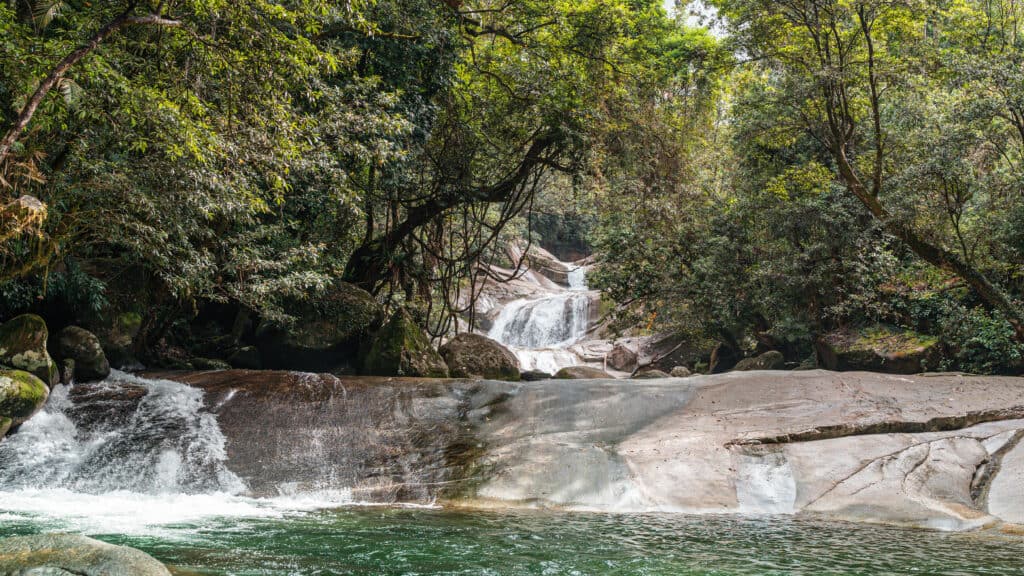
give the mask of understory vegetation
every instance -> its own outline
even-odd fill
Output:
[[[1024,369],[1024,6],[1018,0],[713,0],[701,9],[715,14],[713,30],[690,20],[686,1],[668,13],[659,0],[122,0],[116,1],[0,0],[0,320],[35,311],[56,327],[77,324],[128,337],[133,354],[150,364],[168,363],[180,348],[214,340],[236,346],[270,323],[288,325],[302,306],[316,306],[340,281],[366,291],[388,311],[404,308],[436,339],[452,332],[471,307],[475,288],[504,278],[482,263],[502,261],[506,241],[528,242],[557,227],[597,255],[590,284],[605,291],[613,327],[623,333],[663,332],[748,354],[777,349],[794,365],[814,356],[816,343],[835,330],[882,325],[937,337],[945,351],[929,368],[1006,374]]]

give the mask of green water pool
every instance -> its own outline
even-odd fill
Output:
[[[369,507],[287,513],[271,518],[211,518],[192,523],[163,526],[149,534],[92,533],[95,538],[141,548],[171,566],[176,574],[231,575],[525,575],[551,576],[606,575],[950,575],[1024,575],[1024,538],[992,534],[959,534],[818,521],[804,518],[664,515],[624,515],[548,512],[503,512]],[[0,536],[61,530],[59,521],[7,515],[0,523]]]

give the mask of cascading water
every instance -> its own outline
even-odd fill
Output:
[[[43,412],[26,423],[18,433],[0,443],[0,490],[47,487],[91,494],[125,491],[142,494],[203,493],[215,492],[236,494],[246,490],[243,482],[226,468],[225,439],[219,429],[214,415],[203,410],[203,391],[170,381],[140,379],[124,374],[117,375],[88,393],[96,398],[84,405],[89,414],[83,418],[88,424],[76,425],[68,414],[77,408],[71,403],[67,386],[57,386]],[[132,412],[121,410],[110,402],[123,404],[125,385],[132,387],[138,403]]]
[[[227,468],[226,441],[213,414],[204,408],[203,390],[172,381],[144,379],[116,372],[105,382],[73,388],[55,386],[44,410],[25,423],[18,432],[0,441],[0,519],[7,522],[41,518],[53,518],[53,528],[98,533],[151,533],[153,526],[170,525],[212,516],[223,517],[278,516],[296,502],[261,500],[245,497],[246,484]]]
[[[590,324],[590,306],[592,295],[588,290],[586,282],[586,269],[582,266],[576,266],[568,272],[569,289],[535,299],[522,299],[508,303],[502,310],[488,333],[489,337],[504,344],[517,355],[522,370],[537,370],[549,373],[557,372],[560,368],[580,364],[580,357],[566,349],[585,337]]]

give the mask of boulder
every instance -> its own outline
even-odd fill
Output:
[[[685,366],[676,366],[670,371],[670,376],[676,378],[683,378],[688,377],[692,375],[690,369]]]
[[[636,368],[638,361],[638,356],[636,352],[629,348],[621,344],[615,344],[611,350],[606,354],[605,361],[607,366],[615,370],[626,372],[630,372]]]
[[[0,326],[0,364],[31,373],[41,379],[47,385],[51,387],[59,382],[59,368],[47,351],[48,329],[43,319],[37,315],[25,314],[14,318]]]
[[[785,360],[781,352],[775,351],[769,351],[754,357],[744,358],[737,363],[733,370],[738,371],[771,370],[780,370],[784,368],[785,364]]]
[[[529,370],[521,373],[521,380],[529,382],[549,380],[553,378],[553,375],[549,373],[537,370]]]
[[[940,348],[938,338],[883,325],[877,325],[858,329],[843,329],[834,331],[819,338],[815,344],[820,367],[837,371],[868,371],[898,374],[916,374],[938,365]]]
[[[516,381],[520,380],[518,361],[513,353],[500,343],[481,335],[469,333],[464,333],[456,335],[438,350],[447,365],[452,377]]]
[[[363,360],[363,372],[369,375],[388,376],[410,376],[443,378],[448,377],[448,368],[444,360],[432,346],[428,337],[416,323],[406,310],[400,309],[383,328],[373,336],[369,350]]]
[[[0,574],[61,576],[66,575],[93,576],[170,576],[168,569],[157,560],[137,549],[109,544],[83,536],[67,534],[42,534],[38,535],[11,537],[0,541]]]
[[[196,370],[228,370],[232,368],[231,364],[223,360],[199,357],[191,359],[191,363]]]
[[[632,379],[650,379],[671,378],[670,374],[660,370],[654,369],[650,369],[638,373],[632,376]]]
[[[65,360],[73,360],[73,369],[72,373],[74,380],[80,382],[99,381],[105,379],[110,373],[110,365],[98,338],[90,332],[77,326],[68,326],[58,334],[54,349],[56,359],[63,364]]]
[[[234,351],[227,359],[227,363],[232,367],[240,369],[258,370],[263,368],[263,363],[261,359],[260,351],[255,346],[244,346]]]
[[[257,330],[257,340],[264,366],[271,368],[313,371],[330,371],[352,360],[359,348],[360,340],[379,327],[384,317],[382,307],[371,294],[349,283],[337,281],[322,293],[305,301],[286,302],[283,308],[296,319],[288,325],[273,323],[265,323]]]
[[[40,379],[30,373],[18,370],[10,370],[2,369],[0,373],[0,429],[0,438],[4,435],[9,428],[18,426],[26,421],[43,407],[49,395],[49,389]]]
[[[560,369],[553,377],[555,379],[611,379],[614,377],[601,369],[583,365],[571,366]]]

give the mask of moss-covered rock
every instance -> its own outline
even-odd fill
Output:
[[[553,377],[555,379],[610,379],[614,377],[601,369],[588,366],[571,366],[560,369]]]
[[[690,377],[692,374],[691,370],[685,366],[676,366],[670,371],[670,376],[676,378],[681,378]]]
[[[233,367],[227,362],[223,360],[210,358],[196,357],[191,360],[191,363],[196,370],[210,371],[211,370],[228,370]]]
[[[329,371],[350,361],[359,347],[360,340],[365,338],[381,326],[384,316],[382,307],[371,294],[351,284],[337,281],[322,293],[304,301],[285,302],[285,310],[296,319],[288,325],[265,323],[259,327],[257,338],[263,364],[269,368],[306,370],[311,371]]]
[[[45,321],[37,315],[27,314],[13,318],[0,326],[0,364],[28,372],[36,376],[49,386],[55,386],[59,381],[59,368],[47,351],[48,330]]]
[[[44,406],[50,391],[43,381],[28,372],[17,370],[0,369],[0,428],[4,428],[3,423],[7,423],[6,428],[18,426],[30,418]]]
[[[446,363],[440,355],[431,345],[429,338],[404,309],[400,309],[383,328],[374,335],[368,351],[362,362],[363,372],[370,375],[388,376],[447,377],[449,372]]]
[[[157,560],[137,549],[109,544],[83,536],[67,534],[39,534],[37,535],[12,537],[0,541],[0,574],[30,575],[131,576],[170,576],[168,569]]]
[[[820,338],[816,344],[819,366],[830,370],[845,371],[860,370],[899,374],[912,374],[922,372],[937,365],[941,355],[939,339],[931,336],[883,325],[875,325],[858,329],[845,329],[832,332]]]
[[[510,381],[520,381],[520,372],[517,358],[508,348],[493,340],[479,334],[463,333],[456,336],[442,346],[439,352],[447,365],[452,377],[465,378],[477,378]]]
[[[631,378],[634,379],[653,379],[670,378],[671,375],[663,371],[655,369],[650,369],[638,373]]]
[[[785,366],[785,360],[783,354],[777,351],[769,351],[754,357],[744,358],[737,363],[733,370],[738,371],[773,370],[782,370]]]
[[[66,360],[73,360],[73,377],[76,382],[86,382],[103,380],[111,373],[110,365],[98,338],[90,332],[77,326],[69,326],[61,331],[58,335],[54,347],[54,352],[58,362],[62,363]]]

